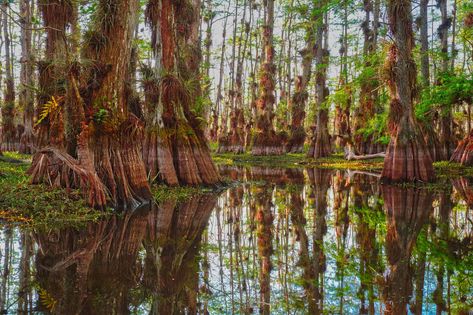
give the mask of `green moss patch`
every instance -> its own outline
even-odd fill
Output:
[[[97,220],[107,214],[91,208],[86,205],[78,191],[70,191],[49,187],[45,185],[30,185],[28,176],[26,173],[30,162],[29,157],[14,153],[6,152],[0,159],[0,220],[5,222],[16,223],[37,228],[59,227],[75,225],[79,225],[88,222]]]

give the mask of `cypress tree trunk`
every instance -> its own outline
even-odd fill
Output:
[[[22,16],[21,23],[22,27],[21,32],[21,72],[20,74],[21,88],[19,96],[20,101],[20,105],[24,110],[24,115],[23,120],[25,128],[20,140],[19,152],[25,154],[33,154],[34,136],[33,130],[34,108],[34,102],[32,90],[33,82],[33,74],[32,67],[33,59],[31,47],[32,43],[32,30],[31,32],[32,23],[31,0],[22,0],[20,4],[20,15]]]
[[[316,34],[316,53],[315,57],[317,66],[315,74],[315,89],[317,109],[317,114],[315,128],[315,133],[311,142],[308,154],[308,157],[317,158],[325,157],[329,155],[331,151],[330,138],[328,131],[328,109],[324,108],[324,104],[329,93],[328,89],[326,86],[326,81],[328,62],[328,42],[327,38],[328,34],[327,24],[324,20],[324,16],[323,12],[324,2],[320,2],[317,8],[319,12],[317,29]]]
[[[243,62],[246,55],[246,51],[247,47],[250,30],[251,20],[251,14],[250,17],[250,22],[246,23],[247,0],[244,4],[241,25],[242,30],[239,36],[240,39],[244,38],[244,40],[239,40],[238,45],[236,63],[236,74],[234,80],[232,77],[232,89],[230,93],[232,100],[230,118],[230,129],[228,133],[220,135],[218,151],[220,153],[231,152],[236,154],[245,153],[245,121],[243,109]],[[233,50],[235,50],[236,33],[236,30],[234,33],[234,43]],[[235,58],[235,51],[233,51],[233,58]]]
[[[344,1],[343,30],[340,41],[341,44],[340,53],[341,62],[340,63],[339,84],[338,89],[342,91],[344,96],[335,106],[335,113],[334,130],[339,136],[335,141],[337,148],[344,147],[346,144],[345,137],[351,137],[350,118],[350,111],[352,99],[352,91],[349,83],[348,74],[348,5],[347,1]]]
[[[455,162],[460,163],[465,166],[472,166],[473,164],[473,130],[469,132],[469,133],[464,139],[459,142],[450,160],[451,161]]]
[[[134,207],[149,200],[151,195],[139,146],[142,126],[137,117],[128,112],[127,96],[125,79],[131,58],[133,34],[137,20],[136,14],[138,6],[138,0],[120,0],[112,2],[101,0],[97,5],[90,30],[86,33],[83,51],[84,58],[91,61],[93,65],[80,71],[78,64],[72,64],[67,74],[67,89],[62,88],[62,93],[69,93],[63,98],[72,103],[67,106],[68,110],[76,112],[80,122],[77,144],[77,159],[54,146],[53,138],[50,131],[51,147],[44,148],[35,155],[30,171],[33,183],[45,182],[64,187],[81,188],[88,203],[96,207],[104,207],[107,203],[117,206]],[[43,15],[50,15],[49,10],[58,6],[45,5]],[[74,17],[70,10],[68,18]],[[51,122],[62,121],[60,117]],[[50,45],[56,44],[53,40]]]
[[[269,315],[271,310],[270,303],[271,290],[270,275],[273,267],[271,259],[273,252],[272,242],[273,238],[271,227],[274,217],[271,211],[271,195],[272,187],[265,187],[259,188],[255,195],[255,217],[257,238],[258,250],[258,257],[260,270],[259,274],[260,298],[259,313],[262,314]]]
[[[176,2],[168,0],[154,0],[149,2],[146,12],[147,21],[152,29],[152,46],[160,66],[165,74],[160,77],[153,71],[148,71],[149,75],[145,80],[146,105],[147,109],[145,142],[143,150],[143,156],[149,175],[152,179],[156,178],[170,185],[181,185],[216,184],[221,180],[210,155],[210,151],[206,142],[203,123],[196,111],[202,96],[199,68],[201,59],[199,32],[200,0]]]
[[[290,134],[286,150],[291,153],[299,153],[303,152],[306,135],[304,128],[305,111],[305,107],[308,97],[307,87],[311,77],[312,65],[316,52],[316,34],[315,29],[318,23],[322,23],[319,14],[312,13],[305,32],[306,40],[305,47],[300,52],[302,59],[302,74],[295,78],[295,91],[292,96],[291,109],[291,117],[292,115]]]
[[[423,181],[425,182],[432,181],[435,177],[431,158],[420,129],[415,118],[413,107],[416,91],[416,66],[411,54],[414,44],[412,26],[411,3],[407,0],[389,0],[388,5],[388,13],[390,30],[393,35],[394,42],[390,48],[385,65],[386,75],[391,98],[390,104],[389,127],[391,138],[386,155],[382,176],[382,181],[389,182]]]
[[[38,83],[39,91],[37,94],[37,117],[45,110],[45,105],[54,97],[58,103],[62,103],[65,92],[65,86],[66,70],[63,66],[65,57],[66,48],[68,44],[67,34],[66,29],[71,26],[72,18],[74,17],[72,4],[66,0],[39,0],[37,4],[43,20],[43,25],[46,31],[46,41],[44,59],[38,62]],[[35,145],[39,149],[49,146],[60,148],[64,148],[64,130],[63,111],[60,105],[54,111],[50,108],[48,116],[43,119],[37,126],[37,135]]]
[[[378,95],[377,94],[377,87],[379,83],[376,78],[372,76],[366,77],[366,75],[370,73],[372,68],[376,66],[373,62],[373,57],[376,52],[377,42],[377,27],[373,24],[377,23],[371,19],[371,15],[373,11],[373,1],[369,0],[366,0],[363,7],[365,12],[365,19],[362,24],[362,28],[364,36],[363,48],[364,68],[364,75],[360,88],[360,106],[356,113],[355,126],[355,130],[358,131],[366,126],[371,118],[375,115]],[[369,154],[379,152],[373,143],[375,139],[373,136],[366,138],[360,133],[356,133],[355,138],[355,150],[360,154]],[[374,27],[370,27],[372,23]]]
[[[273,110],[275,102],[275,97],[274,93],[275,87],[275,74],[273,36],[274,22],[274,0],[267,0],[265,3],[265,20],[262,32],[264,62],[261,64],[259,86],[259,97],[256,103],[256,127],[255,134],[252,140],[252,155],[279,155],[285,153],[285,148],[282,137],[274,129],[273,123],[274,115]]]
[[[419,5],[420,17],[420,37],[421,69],[423,88],[428,88],[430,84],[430,66],[428,34],[428,6],[429,0],[421,0]],[[435,161],[441,160],[442,155],[440,142],[434,128],[435,124],[433,114],[429,114],[429,116],[421,123],[421,127],[424,133],[425,140],[431,156],[432,160]]]
[[[447,8],[447,0],[438,0],[437,2],[441,15],[441,23],[438,28],[438,34],[440,39],[441,57],[441,71],[443,75],[446,75],[449,71],[448,35],[452,20],[448,15]],[[440,112],[440,141],[441,147],[440,158],[443,160],[449,160],[453,153],[455,142],[452,132],[452,108],[446,108]],[[442,84],[442,81],[437,83]]]
[[[213,111],[212,120],[212,126],[210,135],[212,140],[215,141],[217,140],[219,135],[219,131],[223,130],[224,123],[223,122],[223,117],[221,117],[222,121],[221,128],[219,128],[219,115],[223,112],[221,109],[221,103],[223,99],[222,88],[223,79],[224,75],[224,61],[226,46],[226,41],[227,27],[229,14],[225,16],[222,35],[222,44],[220,57],[219,68],[219,78],[217,86],[217,90],[216,101]],[[229,0],[226,12],[229,10],[231,2]]]
[[[14,124],[15,108],[15,95],[14,82],[13,67],[11,51],[11,40],[9,28],[9,21],[8,16],[9,4],[5,1],[2,5],[3,34],[5,46],[5,85],[4,102],[1,109],[2,119],[2,134],[3,150],[12,151],[18,150],[15,142],[16,138],[16,129]]]

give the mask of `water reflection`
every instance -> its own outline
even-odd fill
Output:
[[[7,313],[102,314],[350,314],[465,314],[473,308],[473,235],[472,206],[473,186],[467,178],[457,179],[449,186],[439,190],[406,188],[395,186],[378,186],[378,177],[359,173],[316,169],[280,169],[227,167],[221,172],[243,183],[221,193],[197,196],[183,203],[168,202],[152,209],[145,208],[90,224],[85,228],[71,228],[47,231],[23,231],[11,226],[3,226],[0,266],[1,278],[0,307]]]

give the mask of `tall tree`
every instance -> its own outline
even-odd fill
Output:
[[[316,41],[315,45],[316,53],[315,58],[316,62],[315,81],[316,107],[316,117],[315,132],[309,149],[308,156],[314,158],[319,158],[328,156],[331,151],[330,137],[328,131],[328,108],[326,108],[326,100],[329,94],[328,88],[326,85],[327,72],[329,59],[328,42],[328,26],[327,22],[328,16],[326,12],[326,1],[318,1],[316,8],[317,16]]]
[[[195,185],[200,184],[215,184],[220,180],[217,170],[211,158],[210,153],[204,134],[204,128],[199,111],[199,106],[202,102],[202,94],[200,69],[201,55],[199,30],[200,20],[200,0],[176,2],[169,0],[151,0],[148,4],[146,11],[147,22],[151,26],[153,51],[158,58],[158,65],[164,74],[160,76],[156,71],[149,71],[144,83],[147,100],[146,135],[143,156],[149,174],[152,179],[157,178],[170,185],[185,184]]]
[[[260,71],[259,88],[259,97],[256,104],[257,109],[255,134],[252,141],[252,155],[259,155],[284,154],[284,144],[280,135],[276,133],[273,126],[274,114],[275,97],[274,93],[275,89],[275,76],[276,68],[274,62],[274,54],[275,52],[273,42],[274,20],[274,0],[268,0],[264,2],[264,24],[262,30],[263,53],[264,61],[261,65]]]
[[[375,115],[378,103],[379,102],[377,88],[379,84],[374,70],[377,66],[375,53],[377,48],[377,43],[379,11],[379,1],[366,0],[362,2],[365,13],[365,18],[362,24],[363,36],[363,51],[364,67],[359,78],[361,79],[360,86],[360,106],[356,113],[355,126],[356,133],[355,140],[355,147],[359,154],[368,154],[377,152],[374,135],[365,138],[359,131],[367,126],[370,119]]]
[[[295,78],[295,91],[292,96],[291,109],[291,120],[290,135],[287,146],[287,152],[296,153],[300,153],[303,151],[306,134],[304,129],[305,107],[308,97],[308,85],[311,79],[312,65],[316,52],[316,32],[318,24],[322,23],[320,16],[319,8],[315,5],[309,12],[308,20],[305,24],[305,46],[300,52],[302,58],[301,69],[301,74]]]
[[[2,115],[2,136],[5,150],[13,151],[17,149],[15,141],[16,129],[14,124],[15,112],[15,99],[14,76],[12,46],[10,27],[11,19],[8,18],[10,6],[9,2],[5,1],[2,4],[2,16],[3,36],[5,44],[5,82],[4,103],[1,109]]]
[[[33,129],[34,110],[33,87],[33,73],[32,68],[33,64],[32,47],[32,23],[31,0],[22,0],[20,3],[21,29],[21,65],[19,98],[20,104],[24,111],[23,115],[24,131],[21,136],[19,149],[20,153],[29,154],[33,153],[34,138]]]
[[[52,183],[57,186],[81,188],[88,203],[93,206],[103,207],[107,204],[118,206],[134,207],[149,200],[151,195],[144,165],[139,148],[139,141],[142,127],[137,117],[128,112],[128,99],[125,80],[131,58],[133,36],[137,19],[138,0],[121,0],[115,1],[99,0],[89,30],[86,34],[82,53],[84,59],[89,61],[89,65],[81,69],[77,63],[70,64],[66,74],[66,88],[60,90],[59,99],[64,99],[72,104],[64,107],[77,114],[80,124],[76,150],[77,159],[56,147],[45,147],[35,155],[30,171],[33,183],[43,182]],[[57,14],[67,14],[67,20],[74,17],[70,5],[65,12],[56,4],[43,4],[43,15],[50,17],[54,12],[48,11],[54,8],[61,10]],[[65,36],[56,29],[51,29],[59,34],[52,33],[48,35],[47,47],[59,45],[50,36]],[[68,46],[63,44],[62,58],[67,60]],[[53,49],[52,54],[59,53]]]
[[[250,21],[246,22],[246,17],[248,0],[245,0],[243,7],[243,11],[240,26],[241,32],[237,37],[236,28],[236,19],[235,24],[232,51],[232,60],[236,61],[236,71],[235,75],[232,74],[232,80],[230,93],[231,101],[230,124],[230,128],[227,134],[221,134],[219,138],[219,143],[218,152],[223,152],[244,153],[245,149],[245,122],[243,108],[243,63],[247,48],[250,31],[251,19],[252,16],[250,8]],[[235,62],[232,63],[232,68],[235,68]],[[235,15],[238,12],[236,8]]]
[[[428,24],[428,6],[429,0],[421,0],[419,6],[419,11],[420,13],[418,21],[420,25],[420,58],[422,81],[422,85],[425,91],[430,87],[430,64],[429,47]],[[439,139],[435,130],[435,122],[434,117],[435,111],[430,111],[421,122],[421,126],[423,130],[427,146],[431,155],[432,160],[435,161],[441,160],[442,156]]]
[[[439,84],[442,84],[441,79],[444,76],[450,71],[448,45],[449,29],[452,23],[452,19],[448,16],[447,5],[447,0],[438,0],[437,2],[441,15],[441,23],[438,28],[438,33],[440,41],[441,67],[440,66],[441,73],[439,77]],[[450,104],[445,108],[441,110],[440,124],[441,130],[440,134],[441,152],[441,159],[445,160],[449,160],[454,150],[454,142],[452,131],[452,110]]]
[[[349,81],[349,77],[348,68],[349,64],[348,59],[348,32],[349,24],[348,17],[349,5],[348,1],[343,1],[343,23],[342,32],[340,40],[340,61],[339,84],[337,94],[341,96],[336,98],[335,111],[334,131],[339,135],[336,139],[336,143],[337,147],[345,146],[346,144],[344,138],[351,136],[350,119],[350,112],[352,100],[352,92],[351,85]]]
[[[434,172],[431,158],[414,114],[414,101],[416,97],[416,67],[412,55],[414,44],[412,25],[411,4],[410,0],[389,0],[387,10],[390,30],[394,41],[389,50],[385,64],[386,77],[391,99],[390,101],[389,130],[391,137],[384,163],[382,179],[388,182],[421,181],[427,182],[434,180]]]

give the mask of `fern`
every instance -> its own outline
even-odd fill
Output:
[[[47,103],[42,106],[42,110],[39,116],[39,118],[35,125],[37,126],[38,125],[46,118],[52,113],[56,111],[56,110],[59,106],[59,104],[54,96],[52,96],[50,101],[47,102]]]
[[[41,304],[43,305],[51,312],[53,311],[55,307],[57,302],[45,289],[40,287],[38,290],[38,294],[40,299]]]

